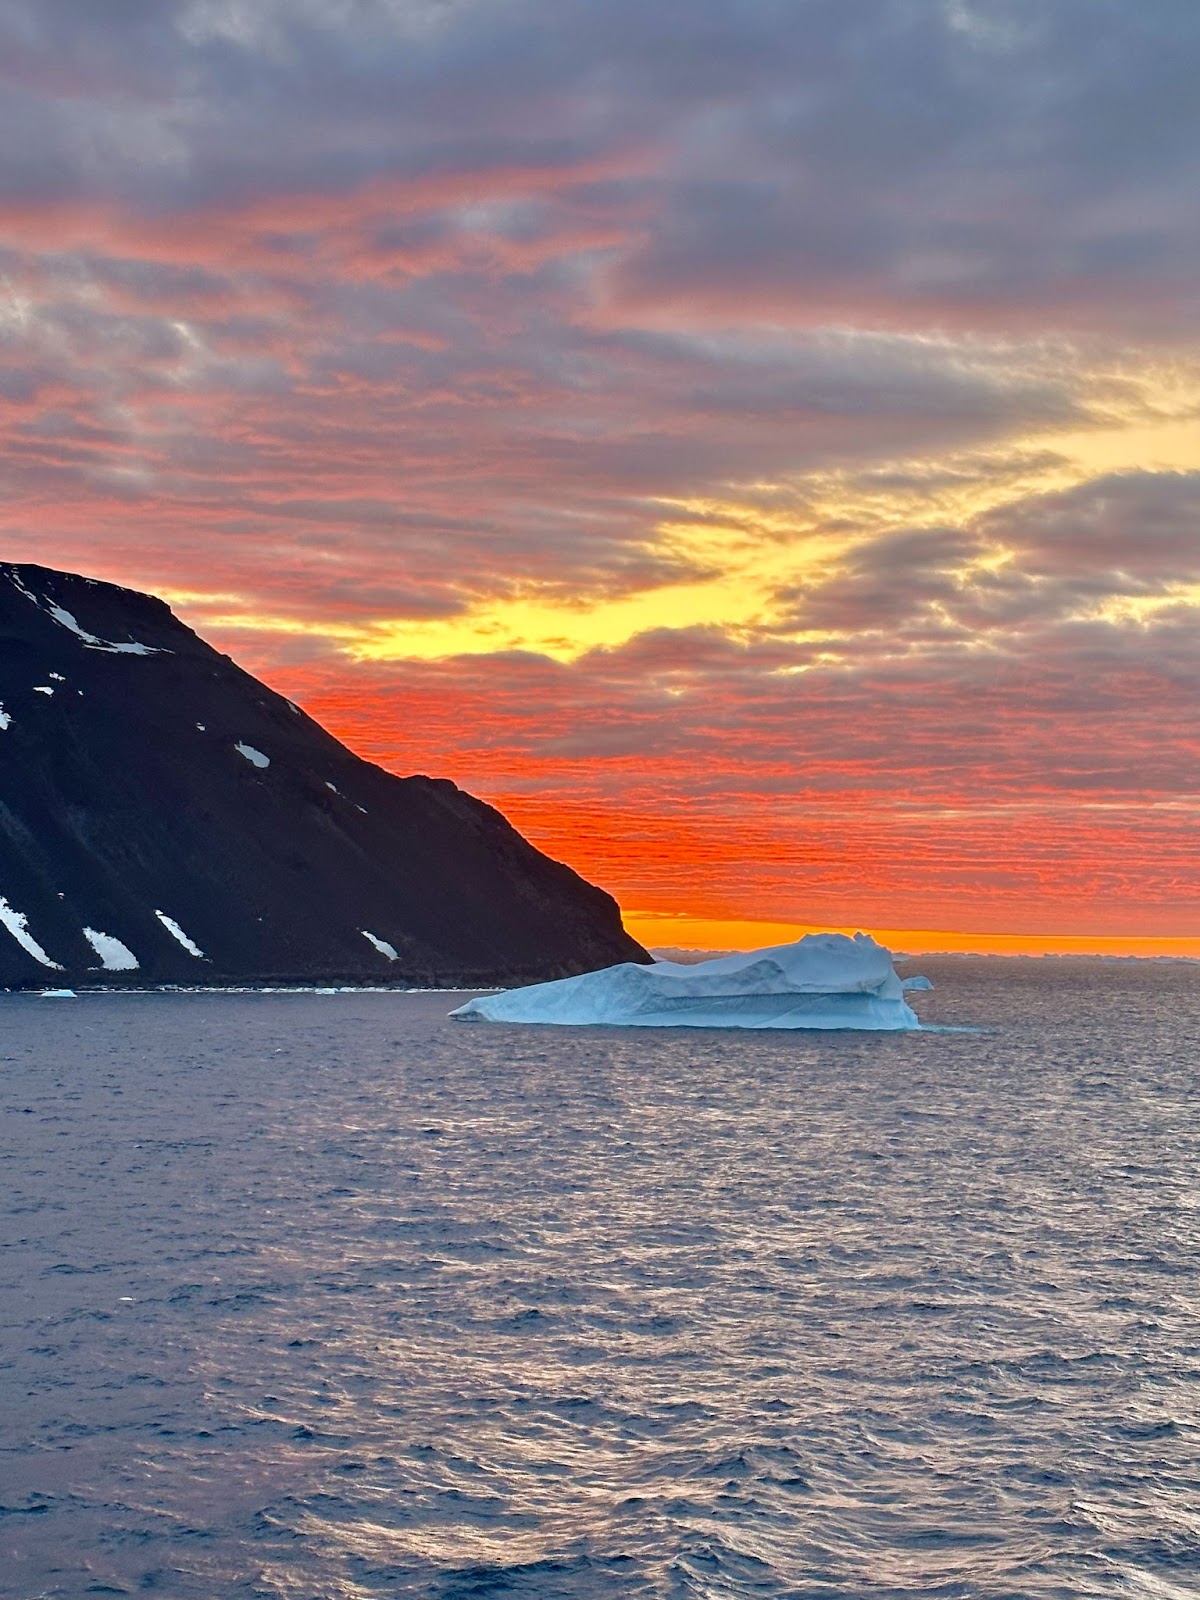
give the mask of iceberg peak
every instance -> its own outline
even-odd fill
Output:
[[[626,963],[569,978],[475,998],[450,1014],[459,1019],[567,1025],[672,1026],[737,1028],[910,1030],[921,1025],[904,998],[904,985],[895,972],[890,951],[866,934],[810,934],[796,942],[689,964],[661,960],[650,965]]]

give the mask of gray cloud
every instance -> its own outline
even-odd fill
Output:
[[[1021,631],[1048,622],[1073,623],[1114,600],[1169,599],[1187,585],[1200,585],[1200,473],[1133,473],[1098,479],[1059,493],[1016,499],[960,528],[900,529],[858,545],[824,577],[779,593],[790,626],[858,633],[887,633],[897,646],[957,645],[990,637],[998,648],[1024,648]]]
[[[1101,306],[1138,325],[1196,303],[1197,218],[1191,199],[1200,147],[1200,17],[1186,0],[1133,8],[1119,0],[993,0],[985,7],[962,0],[739,0],[585,1],[567,8],[540,0],[470,0],[446,6],[374,0],[241,4],[234,0],[121,0],[98,10],[81,0],[5,0],[0,7],[0,62],[8,80],[0,178],[8,197],[113,196],[138,209],[170,211],[274,194],[347,191],[370,180],[531,166],[578,169],[639,147],[645,159],[616,195],[639,227],[612,263],[612,292],[669,307],[710,298],[737,319],[773,310],[800,319],[838,307],[883,322],[985,316],[1019,325],[1095,319]],[[528,212],[513,231],[537,230]]]
[[[1136,472],[1097,479],[1063,493],[1012,503],[979,520],[981,536],[1028,554],[1036,571],[1056,575],[1086,574],[1130,592],[1130,584],[1154,586],[1164,583],[1200,582],[1200,472]]]
[[[1200,12],[1185,0],[577,0],[0,0],[0,520],[8,551],[150,585],[213,590],[313,631],[228,635],[225,645],[360,736],[368,754],[447,771],[487,791],[520,784],[597,805],[640,794],[649,813],[717,819],[695,846],[759,912],[771,905],[759,860],[794,861],[819,887],[865,815],[897,873],[952,887],[973,879],[980,805],[1173,804],[1193,792],[1200,628],[1175,586],[1198,579],[1195,475],[1133,474],[1038,498],[1021,486],[1051,464],[1010,441],[1096,421],[1099,369],[1133,374],[1168,347],[1186,369],[1199,306]],[[712,572],[711,559],[662,547],[663,501],[686,501],[703,532],[771,511],[788,539],[811,521],[806,473],[849,476],[848,556],[775,597],[779,613],[738,631],[663,627],[565,666],[527,655],[353,668],[321,630],[377,617],[451,617],[480,600],[545,593],[602,599]],[[1013,502],[966,525],[880,528],[894,497],[941,496],[985,479]],[[990,882],[1025,885],[1055,867],[1037,829],[993,844]],[[1140,861],[1150,902],[1189,881],[1183,828]],[[950,819],[888,834],[885,819],[904,806]],[[1118,839],[1104,892],[1128,888],[1129,861]],[[1132,413],[1137,387],[1111,381],[1101,400]],[[1117,599],[1164,602],[1138,622],[1114,612]]]

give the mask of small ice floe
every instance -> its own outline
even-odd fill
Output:
[[[198,731],[206,731],[206,725],[200,722],[196,722],[195,726]]]
[[[0,922],[4,925],[15,940],[38,962],[49,969],[63,971],[62,965],[53,960],[29,932],[27,916],[9,905],[6,899],[0,896]]]
[[[76,992],[68,988],[48,988],[40,991],[40,998],[60,999],[65,998],[77,998]]]
[[[54,687],[49,685],[43,686],[34,686],[33,692],[35,692],[49,696],[53,696],[55,692]]]
[[[11,715],[5,711],[2,704],[0,704],[0,731],[6,731],[11,725]]]
[[[65,682],[66,680],[63,674],[55,672],[51,672],[47,675],[52,679],[58,682]]]
[[[234,747],[246,760],[259,769],[267,769],[270,765],[270,758],[257,749],[239,741]]]
[[[99,958],[104,969],[110,971],[129,971],[138,969],[139,963],[137,959],[124,943],[114,936],[86,926],[83,931],[85,937]]]
[[[811,934],[795,943],[688,964],[664,961],[646,965],[626,963],[583,975],[477,998],[450,1014],[456,1017],[506,1022],[657,1027],[901,1030],[918,1029],[920,1021],[908,1006],[889,951],[867,935]]]
[[[391,961],[399,960],[398,952],[391,943],[378,937],[374,934],[366,930],[360,930],[364,938],[382,955]]]
[[[206,955],[185,932],[175,920],[162,911],[156,909],[154,914],[163,926],[180,945],[190,954],[199,959],[207,959]]]

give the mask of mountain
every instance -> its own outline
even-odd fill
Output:
[[[395,776],[356,756],[303,712],[200,639],[158,598],[34,565],[0,565],[0,987],[284,983],[378,983],[493,986],[542,980],[648,956],[623,929],[616,901],[528,843],[498,812],[442,779]]]

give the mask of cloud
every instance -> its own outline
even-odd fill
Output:
[[[891,647],[1009,647],[1021,641],[1025,630],[1049,624],[1081,625],[1113,602],[1144,618],[1147,600],[1169,615],[1172,602],[1187,609],[1200,603],[1200,545],[1195,534],[1200,511],[1199,473],[1129,473],[1091,480],[1066,491],[1011,500],[959,527],[900,528],[860,543],[802,588],[782,588],[777,597],[789,608],[784,625],[848,635],[887,633]]]
[[[978,901],[981,884],[1000,918],[1129,897],[1164,919],[1192,902],[1181,818],[1193,792],[1197,474],[1150,469],[1192,463],[1168,431],[1195,425],[1199,13],[1181,0],[1134,8],[1117,0],[659,0],[111,0],[0,0],[0,529],[6,552],[178,593],[185,614],[390,765],[441,769],[499,797],[633,901],[666,903],[689,873],[708,904],[796,916]],[[449,659],[379,661],[386,648]]]
[[[356,0],[336,4],[120,3],[99,12],[78,0],[9,0],[0,10],[0,55],[8,75],[4,176],[9,202],[117,207],[151,226],[172,218],[213,217],[270,200],[280,230],[325,232],[334,199],[373,191],[403,214],[417,195],[479,205],[590,185],[618,227],[601,264],[614,317],[640,305],[672,319],[686,313],[810,323],[850,317],[880,325],[1098,326],[1101,317],[1149,328],[1193,304],[1197,222],[1188,195],[1200,148],[1200,117],[1192,91],[1200,58],[1200,21],[1183,0],[1136,9],[1112,0],[1003,0],[984,9],[955,0],[876,0],[851,8],[835,0],[687,0],[646,7],[627,0],[587,0],[568,9],[539,0],[480,0],[439,6]],[[511,244],[539,230],[527,215],[508,231]]]
[[[1082,575],[1113,585],[1114,592],[1133,592],[1134,586],[1200,582],[1200,473],[1127,473],[1090,481],[1065,492],[1000,507],[979,521],[982,537],[1028,554],[1030,565],[1041,574]]]
[[[1139,618],[1083,614],[1082,603],[1141,583],[1134,560],[1111,566],[1113,548],[1128,553],[1146,528],[1145,574],[1196,574],[1195,542],[1186,540],[1198,479],[1184,474],[1133,474],[1016,502],[963,528],[905,529],[867,543],[813,591],[828,636],[804,641],[767,625],[736,640],[718,628],[658,629],[566,664],[512,657],[366,667],[359,686],[328,662],[288,682],[374,754],[419,747],[423,759],[501,801],[545,843],[586,866],[641,911],[677,908],[680,883],[714,915],[886,924],[900,905],[908,925],[1187,934],[1194,886],[1195,705],[1200,694],[1200,593]],[[981,568],[1003,552],[1009,565]]]
[[[839,661],[769,638],[738,646],[712,630],[667,630],[566,665],[516,657],[365,666],[353,674],[327,659],[282,672],[281,685],[346,733],[357,747],[406,769],[437,770],[498,801],[536,840],[610,886],[628,907],[644,911],[704,908],[710,915],[889,926],[901,925],[1055,932],[1194,934],[1194,707],[1200,686],[1200,651],[1193,617],[1150,625],[1044,623],[1012,649],[963,651],[955,659],[896,651],[887,640],[863,640]]]
[[[691,109],[675,123],[661,210],[640,248],[613,265],[611,290],[620,305],[741,320],[767,315],[801,324],[847,318],[875,326],[1039,327],[1173,329],[1176,316],[1194,304],[1195,221],[1182,179],[1200,156],[1200,122],[1188,84],[1200,54],[1196,14],[1177,4],[1152,13],[1074,0],[1049,10],[1024,0],[985,8],[881,1],[865,7],[809,4],[794,27],[779,30],[777,62],[763,69],[758,94]]]

